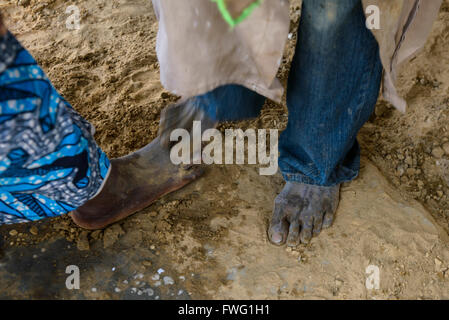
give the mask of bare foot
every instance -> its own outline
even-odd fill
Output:
[[[111,160],[111,172],[102,190],[97,196],[75,211],[71,213],[72,220],[79,226],[88,229],[100,229],[125,218],[146,207],[164,195],[179,189],[201,176],[203,169],[195,165],[189,168],[173,165],[169,156],[170,150],[161,145],[159,137],[142,149],[130,155],[117,159]]]
[[[339,202],[339,195],[340,185],[329,187],[310,185],[294,182],[287,182],[284,188],[275,200],[274,211],[268,235],[270,241],[276,245],[283,245],[286,241],[288,246],[296,246],[300,243],[307,243],[311,240],[312,236],[316,236],[320,233],[322,228],[327,228],[332,225]]]

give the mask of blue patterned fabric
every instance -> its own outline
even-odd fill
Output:
[[[93,127],[80,116],[56,91],[49,80],[33,58],[10,33],[0,39],[0,225],[33,221],[65,214],[77,208],[96,195],[100,189],[111,165],[106,155],[96,144],[93,137]]]

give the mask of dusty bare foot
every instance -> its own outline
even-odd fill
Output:
[[[189,168],[173,165],[169,156],[170,150],[161,145],[159,137],[151,143],[142,149],[128,156],[117,159],[111,160],[111,171],[104,187],[97,196],[75,211],[71,213],[72,220],[79,226],[88,229],[100,229],[125,218],[146,207],[156,200],[164,195],[179,189],[201,176],[203,169],[195,165]]]
[[[327,228],[331,226],[339,203],[340,185],[329,187],[310,185],[294,182],[287,182],[284,188],[275,200],[274,211],[268,235],[270,241],[276,245],[283,245],[286,241],[288,246],[297,246],[300,242],[306,244],[311,240],[312,236],[318,236],[322,228]]]

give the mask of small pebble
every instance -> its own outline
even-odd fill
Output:
[[[18,231],[14,229],[12,230],[8,233],[12,236],[17,236],[18,232]]]
[[[144,275],[141,273],[137,274],[134,276],[134,279],[143,279]]]
[[[157,216],[157,212],[155,211],[153,211],[149,213],[150,217],[156,217]]]
[[[165,276],[163,279],[165,285],[172,285],[174,284],[174,280],[170,277],[169,276]]]
[[[432,155],[436,158],[442,158],[442,156],[443,156],[445,152],[444,151],[441,147],[437,147],[432,150]]]
[[[145,261],[141,263],[146,267],[151,267],[152,266],[152,262],[150,261]]]
[[[154,294],[154,290],[150,288],[146,288],[148,289],[143,290],[143,293],[147,293],[148,296],[153,296]]]
[[[95,288],[91,288],[91,291],[95,293],[96,291],[97,293],[97,289]]]
[[[161,274],[165,272],[165,270],[161,268],[160,269],[159,268],[157,272],[159,273],[157,274]]]
[[[158,274],[156,274],[152,276],[152,280],[156,281],[160,279],[160,275]]]
[[[21,6],[25,6],[24,7],[29,5],[31,1],[29,0],[18,0],[18,3],[17,4]]]
[[[435,261],[435,267],[436,271],[440,271],[441,270],[442,262],[440,259],[436,258],[435,257],[434,263]]]
[[[38,230],[37,227],[33,226],[32,226],[29,231],[32,235],[36,235],[38,234]]]
[[[445,142],[447,143],[444,143],[442,147],[444,151],[448,156],[449,154],[449,142]]]
[[[336,279],[335,282],[336,286],[339,287],[343,285],[343,281],[339,279]]]

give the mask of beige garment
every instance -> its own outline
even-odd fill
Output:
[[[185,98],[203,94],[225,84],[240,84],[278,102],[282,99],[283,89],[276,76],[282,57],[289,29],[289,0],[266,0],[244,21],[233,29],[223,20],[215,4],[209,0],[152,0],[159,22],[159,29],[157,41],[157,51],[161,72],[161,81],[166,89]],[[443,0],[362,0],[365,9],[371,5],[376,5],[381,11],[381,29],[372,31],[379,44],[381,58],[384,68],[383,91],[384,98],[391,102],[400,111],[405,112],[406,102],[398,95],[394,84],[398,66],[412,57],[425,43]],[[229,8],[241,8],[238,0],[227,0]]]
[[[384,67],[383,88],[383,94],[384,98],[395,106],[399,111],[405,112],[407,104],[405,100],[399,96],[396,90],[395,85],[396,78],[399,66],[413,57],[424,45],[431,30],[440,8],[442,0],[362,0],[365,8],[370,5],[376,5],[380,9],[381,15],[381,30],[372,30],[374,35],[379,43],[381,59]]]

